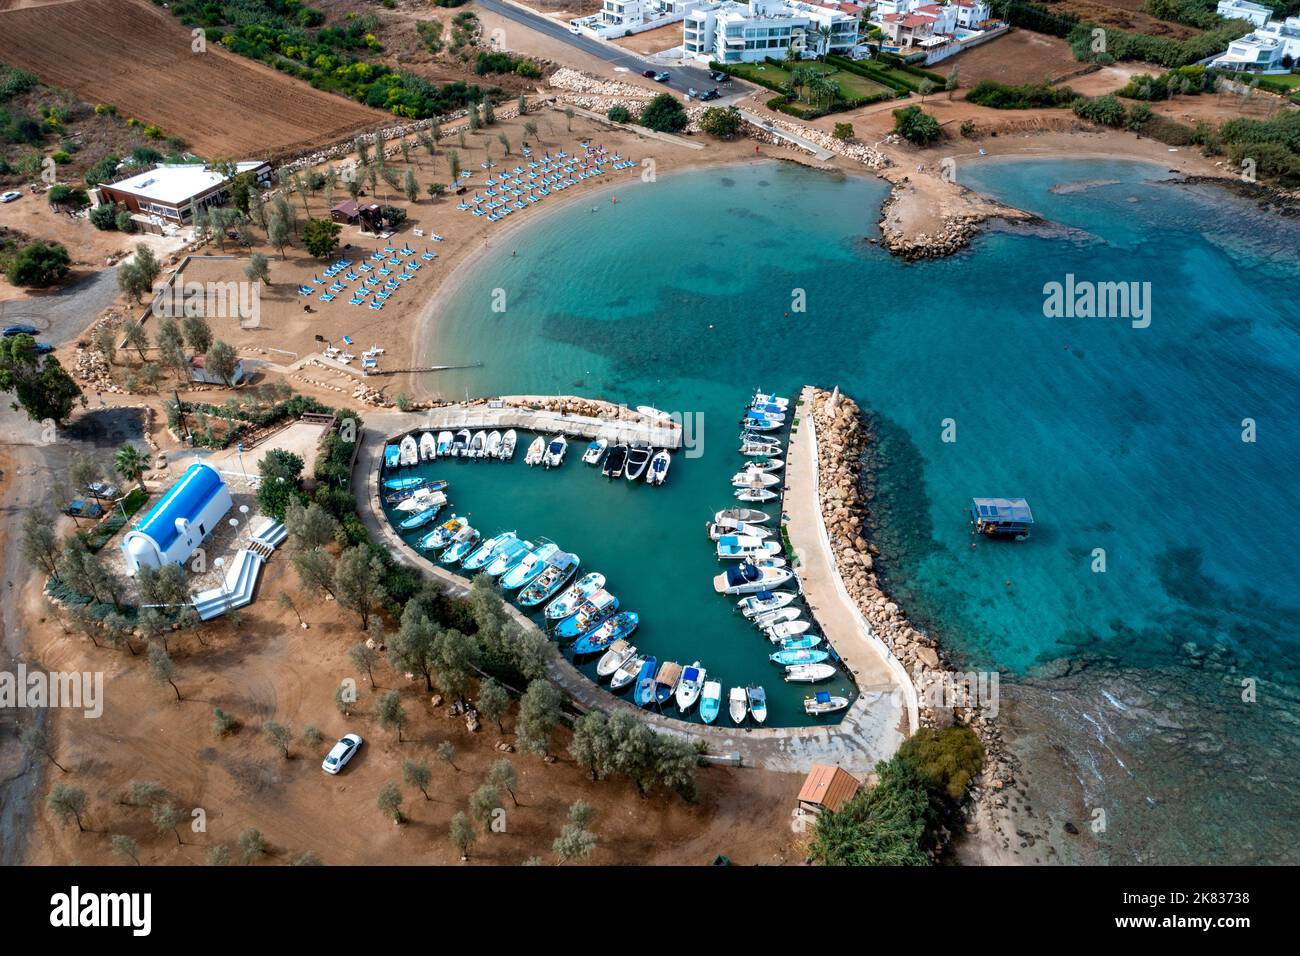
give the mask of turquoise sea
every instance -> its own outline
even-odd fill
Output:
[[[962,183],[1042,215],[1051,227],[986,232],[961,256],[905,265],[871,244],[884,186],[773,162],[677,174],[557,211],[498,242],[475,266],[441,313],[430,362],[484,366],[430,377],[429,387],[447,396],[572,392],[702,416],[703,456],[677,459],[665,489],[611,487],[572,456],[560,473],[529,473],[522,466],[452,465],[453,503],[489,524],[551,537],[609,575],[611,587],[642,615],[645,648],[686,664],[697,657],[727,684],[763,679],[774,699],[771,723],[799,723],[801,690],[775,686],[765,640],[743,628],[708,583],[717,566],[702,530],[709,512],[729,505],[738,410],[756,385],[792,396],[804,382],[840,387],[873,413],[880,438],[874,533],[898,601],[969,666],[1002,671],[1005,728],[1031,782],[1035,814],[1078,825],[1077,858],[1172,862],[1297,860],[1300,600],[1295,516],[1300,513],[1300,337],[1300,226],[1211,187],[1173,184],[1153,165],[1091,161],[988,162],[959,170]],[[1044,317],[1044,284],[1077,281],[1150,283],[1151,325],[1136,329],[1128,319]],[[971,495],[1026,496],[1036,512],[1035,534],[1024,544],[972,543],[964,511]]]

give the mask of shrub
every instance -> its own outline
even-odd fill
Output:
[[[933,115],[926,113],[917,106],[910,106],[893,111],[894,121],[894,131],[915,145],[924,146],[931,144],[941,136],[941,130],[938,122]]]
[[[616,104],[611,107],[607,113],[607,118],[614,122],[623,123],[631,122],[633,117],[627,107],[621,104]]]
[[[699,122],[700,129],[707,134],[723,140],[732,140],[739,135],[744,124],[744,120],[739,110],[734,106],[727,107],[709,107],[701,115]]]
[[[684,107],[672,94],[666,92],[658,95],[647,104],[640,117],[640,124],[649,129],[661,132],[676,133],[685,129],[689,122]]]
[[[116,221],[117,211],[114,205],[104,204],[90,210],[89,219],[92,225],[98,230],[110,230],[116,228]]]
[[[1067,107],[1079,96],[1068,87],[1057,88],[1046,82],[1039,84],[1010,85],[991,80],[983,80],[968,91],[965,98],[968,102],[994,109],[1024,109],[1048,107]]]
[[[37,240],[21,248],[10,262],[6,274],[12,285],[28,288],[45,288],[65,278],[70,270],[70,257],[65,247],[60,244]]]
[[[1080,117],[1089,121],[1112,127],[1119,127],[1125,123],[1127,113],[1124,105],[1111,93],[1093,99],[1081,98],[1075,101],[1072,106],[1073,112]]]
[[[834,138],[841,141],[848,141],[854,137],[854,129],[851,123],[841,123],[837,122],[834,126],[833,133]]]

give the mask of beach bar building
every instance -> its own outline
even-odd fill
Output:
[[[206,464],[197,463],[190,466],[182,476],[150,510],[139,524],[125,535],[122,545],[129,573],[133,574],[141,567],[159,568],[166,564],[182,565],[232,507],[231,494],[217,471]]]
[[[971,519],[978,533],[996,536],[1009,536],[1022,540],[1028,537],[1033,523],[1033,515],[1025,498],[973,498],[970,507]]]
[[[860,786],[858,780],[840,767],[823,764],[816,764],[811,769],[798,795],[798,810],[816,814],[824,810],[837,811],[856,794]]]

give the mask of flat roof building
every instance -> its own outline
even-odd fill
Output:
[[[229,180],[220,172],[209,166],[201,164],[159,164],[152,169],[126,177],[115,182],[100,184],[96,190],[101,204],[120,204],[132,212],[155,216],[181,225],[191,218],[192,208],[224,205],[229,199]],[[265,162],[250,161],[236,163],[237,174],[251,173],[262,187],[270,186],[270,164]]]

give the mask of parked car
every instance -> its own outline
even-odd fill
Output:
[[[575,23],[571,23],[569,26],[569,32],[576,35],[581,33],[580,27]]]
[[[36,355],[42,355],[49,354],[55,350],[55,347],[51,343],[37,341],[34,348]]]
[[[0,195],[0,202],[9,203],[21,198],[21,193],[16,191],[7,191]]]
[[[712,89],[701,92],[698,97],[701,101],[709,101],[720,97],[720,91],[716,88],[712,88]]]
[[[39,331],[33,326],[24,324],[15,324],[4,327],[2,335],[5,337],[10,337],[23,334],[35,336]]]
[[[78,498],[71,501],[65,509],[65,513],[73,517],[97,519],[103,515],[103,508],[96,502]]]
[[[665,83],[669,81],[671,75],[667,72],[654,73],[653,78],[656,82]]]
[[[702,98],[702,93],[694,88],[690,86],[687,91],[687,96],[691,98]]]
[[[98,499],[116,500],[120,495],[120,490],[114,485],[110,483],[102,481],[90,482],[85,489],[94,497]]]
[[[323,762],[322,769],[328,774],[337,775],[352,758],[363,743],[363,738],[356,734],[347,734],[336,743]]]
[[[729,78],[727,73],[719,71],[714,71],[709,74],[711,80],[715,82],[724,82]]]
[[[641,75],[644,77],[653,79],[656,74],[656,71],[650,69],[642,71]]]

